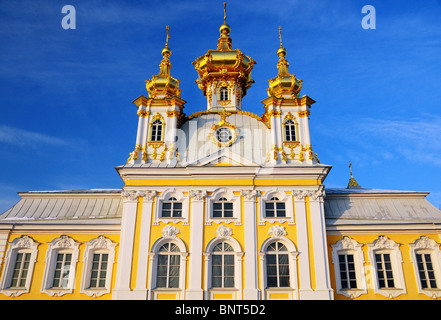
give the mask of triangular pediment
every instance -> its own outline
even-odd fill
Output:
[[[222,149],[202,158],[186,165],[190,166],[259,166],[258,164],[238,154],[233,152],[226,148]]]

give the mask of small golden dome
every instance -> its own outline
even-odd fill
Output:
[[[219,31],[221,34],[226,33],[228,35],[231,31],[231,27],[227,24],[225,23],[221,25],[219,29]]]
[[[288,69],[289,65],[288,61],[285,59],[287,52],[282,43],[281,32],[281,28],[279,25],[279,30],[280,46],[277,51],[279,59],[277,66],[278,70],[278,75],[274,78],[270,79],[269,82],[268,94],[269,96],[273,95],[279,98],[282,97],[286,97],[295,98],[299,97],[300,91],[302,87],[302,80],[297,79],[295,75],[290,74]]]
[[[284,58],[285,57],[287,52],[285,48],[281,47],[277,50],[277,56],[278,54],[279,58],[282,53]]]
[[[162,54],[164,58],[166,54],[167,56],[167,58],[171,56],[172,52],[168,47],[167,45],[162,51]]]
[[[169,34],[169,26],[167,26],[167,38],[165,47],[162,51],[163,59],[160,64],[160,70],[158,75],[153,75],[151,79],[146,81],[146,88],[149,94],[149,98],[160,98],[176,96],[180,97],[181,89],[179,89],[179,81],[171,76],[170,71],[171,67],[171,63],[169,59],[172,53],[168,46]]]

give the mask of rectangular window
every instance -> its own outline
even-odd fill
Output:
[[[57,288],[67,288],[68,284],[69,275],[72,255],[71,253],[58,253],[54,272],[53,284],[52,287]]]
[[[267,274],[267,287],[290,287],[289,276],[289,262],[287,254],[267,254],[266,258]]]
[[[233,217],[233,203],[231,202],[214,202],[213,205],[213,218],[229,218]]]
[[[16,260],[14,266],[14,268],[10,287],[15,288],[23,288],[25,287],[29,266],[31,253],[17,253]]]
[[[390,258],[390,254],[380,253],[382,254],[375,254],[376,267],[377,269],[378,285],[380,289],[387,288],[394,288],[394,282],[393,275],[392,266]]]
[[[420,280],[422,289],[433,289],[437,288],[434,271],[433,269],[433,265],[431,261],[431,255],[429,254],[416,254],[417,264]]]
[[[234,287],[234,255],[212,255],[212,288],[230,288]]]
[[[96,253],[93,255],[92,270],[91,268],[90,288],[105,288],[106,284],[107,268],[108,258],[108,254],[104,253]]]
[[[350,254],[341,254],[338,256],[339,258],[340,278],[341,282],[341,288],[344,289],[352,289],[357,288],[356,276],[354,259],[354,255]]]
[[[179,286],[180,257],[179,255],[164,254],[160,254],[158,257],[157,274],[157,278],[156,287],[161,288],[178,288]]]

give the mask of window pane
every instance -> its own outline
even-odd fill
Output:
[[[234,265],[234,255],[231,255],[227,254],[229,255],[224,255],[224,264],[227,265]]]
[[[163,205],[163,209],[171,209],[171,203],[169,202],[164,202]]]
[[[234,287],[234,277],[225,277],[225,280],[224,287],[229,288],[230,288]]]

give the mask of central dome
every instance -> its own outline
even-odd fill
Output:
[[[232,49],[232,41],[230,37],[231,28],[226,22],[226,14],[225,12],[224,23],[219,27],[220,36],[216,50],[209,49],[206,54],[197,58],[193,63],[198,73],[198,78],[196,82],[203,93],[208,99],[208,108],[211,109],[215,108],[222,109],[219,104],[231,110],[241,108],[241,99],[246,95],[247,89],[249,89],[254,81],[251,77],[251,71],[256,63],[251,57],[247,56],[238,49]],[[218,101],[216,94],[222,88],[227,88],[232,91],[230,97],[234,97],[234,101],[230,98],[223,101]]]

